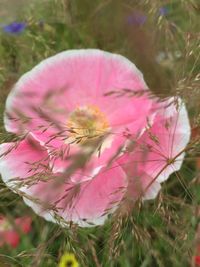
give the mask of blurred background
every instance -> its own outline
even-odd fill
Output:
[[[19,77],[45,58],[67,49],[90,48],[97,48],[115,53],[119,53],[135,63],[144,75],[145,80],[151,90],[162,98],[171,95],[178,95],[182,97],[188,107],[193,134],[192,138],[199,139],[200,129],[200,110],[199,106],[200,96],[200,0],[69,0],[0,0],[0,143],[7,142],[13,140],[13,136],[5,132],[3,124],[3,115],[5,100],[10,90]],[[197,266],[196,256],[200,250],[200,232],[198,232],[200,191],[199,184],[200,180],[199,173],[200,164],[198,143],[188,154],[183,167],[177,176],[173,175],[164,185],[157,199],[143,203],[136,203],[131,216],[120,218],[114,222],[110,220],[105,226],[88,229],[80,229],[74,226],[64,229],[45,221],[36,215],[23,203],[22,199],[8,190],[0,179],[0,214],[6,217],[11,224],[16,217],[27,216],[31,218],[31,229],[26,233],[20,230],[20,243],[15,247],[8,245],[0,245],[0,267],[15,266],[53,267],[58,265],[59,258],[66,250],[74,253],[80,266],[93,267],[174,267]]]

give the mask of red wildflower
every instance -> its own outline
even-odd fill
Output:
[[[195,266],[200,266],[200,256],[195,256]]]
[[[31,229],[31,218],[29,217],[23,217],[17,218],[15,219],[13,224],[4,216],[0,216],[0,247],[6,244],[12,246],[13,248],[17,247],[20,241],[20,231],[25,234],[29,233]]]

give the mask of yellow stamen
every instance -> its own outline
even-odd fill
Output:
[[[109,124],[106,117],[104,113],[102,113],[98,107],[89,105],[87,106],[79,107],[74,110],[70,115],[67,123],[67,127],[69,132],[69,138],[68,142],[75,143],[83,144],[91,139],[103,136],[109,129]]]

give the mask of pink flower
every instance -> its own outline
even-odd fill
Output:
[[[32,221],[30,217],[19,217],[21,218],[17,218],[15,221],[16,225],[19,225],[23,233],[27,234],[28,233],[31,231],[31,223]]]
[[[159,105],[156,100],[149,97],[149,92],[142,75],[135,65],[122,56],[94,49],[86,50],[73,50],[61,53],[42,62],[32,70],[21,77],[9,95],[6,103],[5,126],[8,131],[25,137],[16,143],[5,143],[0,146],[0,170],[3,180],[13,191],[22,195],[24,200],[38,214],[51,221],[62,220],[62,224],[72,221],[82,226],[98,225],[103,223],[109,214],[115,210],[130,190],[134,196],[137,189],[134,184],[140,174],[142,191],[149,186],[148,191],[143,193],[146,198],[155,197],[160,187],[160,183],[164,180],[175,170],[179,169],[183,160],[183,153],[177,158],[178,162],[171,162],[166,171],[160,174],[154,181],[155,169],[166,163],[167,160],[149,149],[147,157],[151,160],[140,162],[136,169],[134,162],[144,155],[138,149],[144,144],[156,146],[155,150],[160,149],[158,144],[152,143],[148,133],[152,131],[159,135],[165,151],[167,144],[171,147],[169,158],[173,157],[176,152],[184,149],[189,139],[189,125],[185,108],[182,102],[178,100],[180,110],[176,110],[172,98]],[[130,147],[133,142],[137,144],[137,152],[130,151]],[[175,141],[168,141],[169,137],[175,136]],[[169,123],[169,129],[162,124]],[[178,139],[184,137],[182,142]],[[158,164],[153,163],[158,160]]]
[[[155,112],[146,129],[140,137],[134,144],[130,143],[127,147],[127,152],[118,159],[118,162],[127,174],[129,178],[129,197],[133,197],[135,198],[140,196],[144,199],[150,199],[156,197],[156,196],[160,189],[160,183],[164,182],[172,173],[178,171],[181,167],[185,154],[184,150],[190,138],[190,127],[186,109],[180,98],[175,98],[171,97],[165,101],[155,105]]]
[[[12,246],[14,248],[18,246],[20,241],[20,231],[25,234],[29,233],[31,229],[31,218],[29,217],[22,217],[15,219],[14,224],[14,226],[6,217],[2,216],[0,218],[0,247],[4,245],[5,244]]]

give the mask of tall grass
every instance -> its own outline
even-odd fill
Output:
[[[128,0],[71,0],[48,0],[10,1],[0,0],[0,21],[1,25],[16,21],[25,21],[28,27],[20,34],[14,35],[6,33],[1,26],[0,40],[0,143],[11,141],[17,138],[6,132],[3,125],[3,113],[6,98],[12,86],[23,73],[29,70],[43,59],[64,50],[82,48],[99,48],[104,50],[121,54],[133,61],[143,73],[149,88],[157,95],[164,97],[171,95],[181,96],[184,100],[189,111],[191,125],[195,133],[191,142],[195,141],[187,155],[181,171],[172,175],[168,181],[163,184],[161,192],[155,200],[143,202],[139,201],[126,212],[119,212],[112,216],[104,226],[92,228],[79,228],[74,225],[64,228],[45,221],[36,215],[25,205],[20,197],[12,192],[0,180],[0,213],[12,217],[29,214],[33,219],[33,229],[31,234],[22,237],[20,245],[15,250],[5,246],[0,248],[0,266],[19,266],[50,267],[57,266],[58,260],[65,250],[72,251],[76,256],[81,266],[92,267],[166,267],[170,266],[177,267],[195,266],[193,260],[197,247],[200,242],[199,222],[200,180],[198,163],[199,157],[200,111],[199,107],[200,95],[200,49],[199,16],[200,6],[198,0],[173,0],[165,1],[157,0],[153,1],[149,0],[132,1]],[[165,7],[165,14],[159,9]],[[139,16],[139,22],[135,20],[135,16]],[[141,19],[145,17],[145,22]]]

